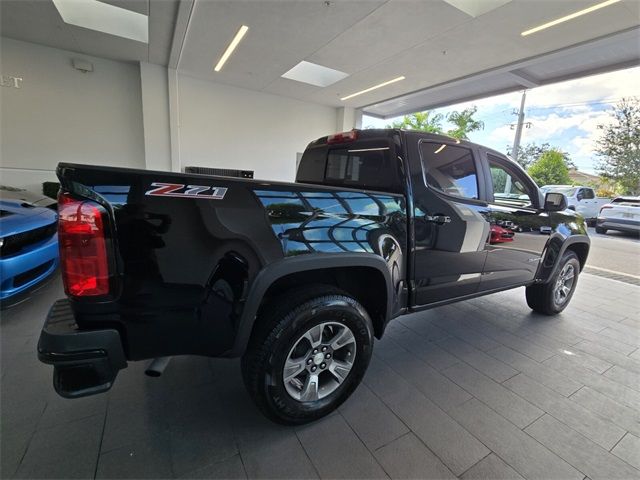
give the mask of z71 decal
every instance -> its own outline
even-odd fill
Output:
[[[196,185],[175,184],[156,182],[152,182],[151,186],[156,188],[147,191],[144,195],[155,196],[175,197],[188,198],[200,198],[214,200],[222,200],[227,192],[227,187],[215,187]]]

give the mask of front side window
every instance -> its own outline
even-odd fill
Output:
[[[466,148],[447,144],[424,142],[421,145],[421,153],[427,184],[434,189],[449,195],[470,199],[479,199],[477,173],[471,150]]]
[[[593,199],[595,198],[595,194],[592,188],[586,188],[582,190],[584,200],[585,199]]]
[[[529,207],[533,206],[533,195],[526,181],[513,170],[506,168],[502,164],[495,156],[487,155],[492,180],[494,201],[496,204],[500,204],[508,206],[525,206]]]

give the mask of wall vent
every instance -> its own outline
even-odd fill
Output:
[[[190,166],[186,166],[184,169],[185,173],[192,173],[199,174],[220,176],[251,179],[254,178],[254,171],[250,170],[238,170],[234,169],[214,168],[208,167]]]

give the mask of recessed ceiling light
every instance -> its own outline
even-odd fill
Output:
[[[393,79],[379,84],[360,91],[354,93],[341,98],[342,101],[344,101],[354,97],[383,87],[391,84],[405,79],[405,76],[400,76]]]
[[[621,0],[608,0],[601,3],[592,6],[587,8],[565,16],[530,29],[522,32],[520,36],[526,36],[565,22],[606,7],[619,2]]]
[[[148,16],[96,0],[52,0],[65,23],[141,42],[148,43]]]
[[[238,45],[247,32],[249,27],[245,25],[242,25],[236,34],[218,62],[214,68],[215,72],[219,72]]]
[[[320,65],[305,61],[302,61],[281,76],[281,77],[321,87],[325,87],[337,82],[347,77],[347,73],[336,70]]]

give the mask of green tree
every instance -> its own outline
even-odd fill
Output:
[[[402,120],[396,121],[389,125],[387,125],[387,128],[398,128],[410,130],[414,130],[440,134],[443,133],[442,124],[444,117],[442,114],[433,114],[429,111],[425,111],[423,112],[417,112],[409,115],[405,115]]]
[[[473,118],[477,111],[477,107],[475,105],[460,112],[456,111],[452,112],[447,115],[447,121],[455,127],[447,131],[447,135],[448,135],[454,138],[468,140],[468,133],[484,129],[484,122]]]
[[[484,123],[474,118],[478,108],[474,106],[460,111],[453,111],[446,115],[429,111],[417,112],[409,115],[405,115],[402,119],[386,126],[388,128],[398,128],[421,131],[432,133],[443,134],[460,139],[468,139],[468,133],[479,130],[484,129]],[[444,121],[451,124],[453,128],[446,130],[443,126]]]
[[[524,146],[520,145],[518,149],[517,161],[523,168],[527,169],[545,153],[552,150],[556,150],[562,154],[564,160],[568,167],[575,168],[575,166],[568,153],[563,151],[558,148],[553,147],[548,143],[543,143],[541,146],[533,142],[527,144]],[[513,149],[510,145],[507,149],[507,154],[513,158]]]
[[[570,184],[571,182],[568,172],[568,168],[564,160],[562,152],[558,150],[552,149],[545,152],[528,168],[528,172],[540,187],[541,186],[552,184]]]
[[[637,97],[632,98],[624,98],[610,111],[611,123],[597,126],[604,131],[596,141],[596,153],[600,158],[596,167],[600,175],[605,178],[614,181],[624,193],[633,194],[640,192],[640,101]]]

